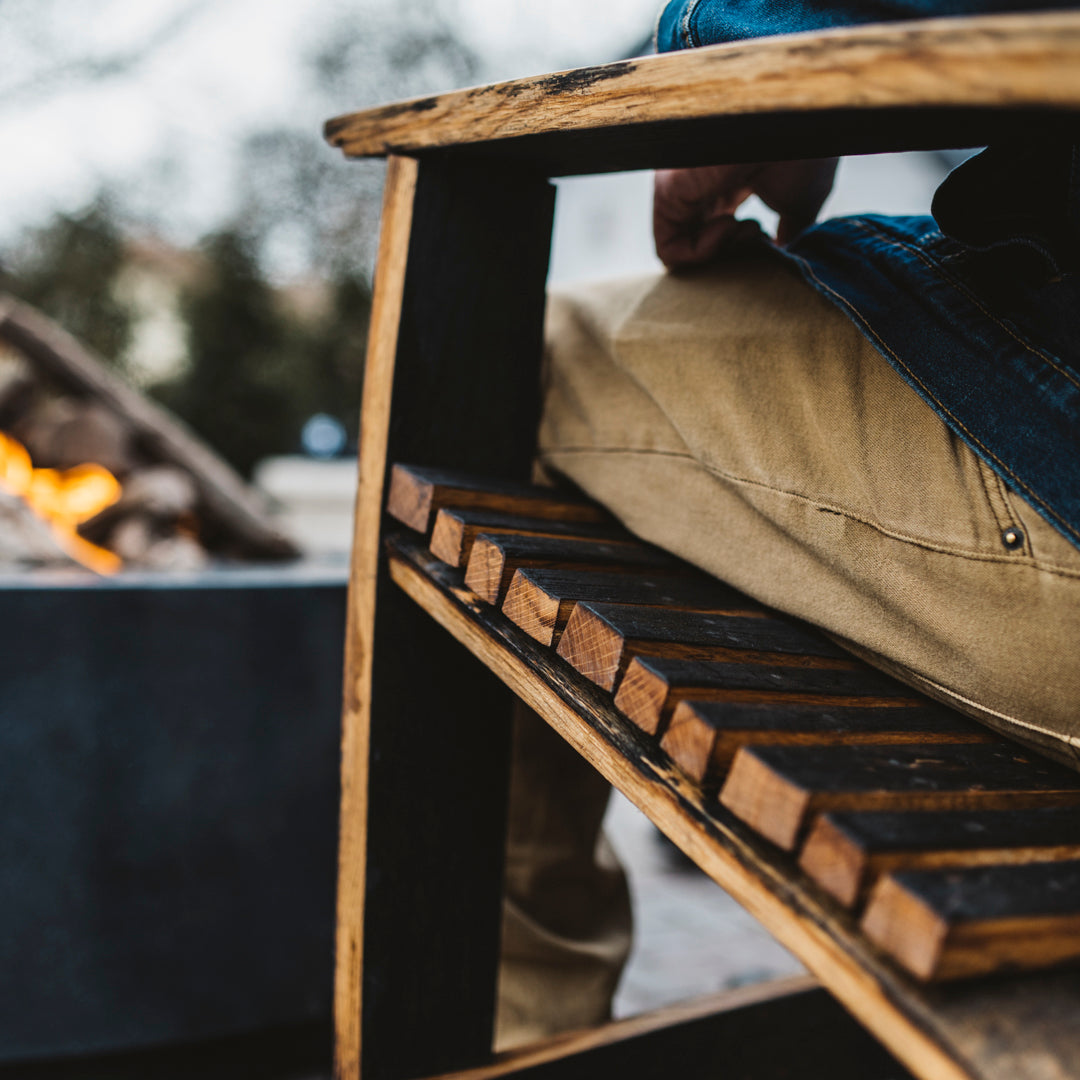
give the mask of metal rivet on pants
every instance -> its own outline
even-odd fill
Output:
[[[1002,540],[1005,546],[1010,549],[1016,549],[1022,546],[1024,542],[1024,536],[1021,530],[1014,528],[1009,528],[1002,533]]]

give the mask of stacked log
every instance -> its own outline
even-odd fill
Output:
[[[299,554],[294,544],[277,529],[257,493],[225,462],[174,417],[117,378],[82,345],[41,313],[11,297],[0,296],[0,430],[26,448],[35,469],[57,470],[62,476],[90,462],[105,469],[121,483],[119,498],[77,524],[78,540],[110,552],[129,568],[195,570],[212,560],[288,559]],[[8,487],[0,492],[0,566],[70,563],[74,543],[57,542],[56,530],[34,519],[34,512]]]

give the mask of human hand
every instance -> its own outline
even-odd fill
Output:
[[[780,215],[776,241],[785,244],[814,222],[832,187],[837,158],[668,170],[658,170],[655,176],[654,203],[654,238],[658,256],[666,266],[673,269],[707,262],[742,233],[756,228],[756,224],[735,221],[734,212],[752,194],[758,195],[764,203]]]

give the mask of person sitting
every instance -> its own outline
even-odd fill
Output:
[[[836,160],[736,164],[660,172],[655,181],[654,234],[665,273],[550,296],[538,461],[607,506],[630,530],[773,607],[816,624],[857,655],[924,693],[1075,768],[1080,766],[1080,666],[1072,649],[1080,630],[1080,139],[1065,127],[993,145],[952,172],[935,195],[932,217],[861,216],[813,224],[832,185]],[[512,825],[499,1023],[501,1045],[605,1018],[629,936],[624,891],[597,835],[605,792],[600,779],[575,775],[573,807],[537,733],[515,756],[515,793],[532,769],[531,816]],[[766,0],[671,0],[657,24],[660,50],[861,22],[1006,10],[1017,3],[907,2],[778,5]],[[733,215],[753,193],[780,215],[775,241]],[[573,808],[593,807],[587,823]]]

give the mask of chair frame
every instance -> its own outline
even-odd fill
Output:
[[[638,1039],[680,1029],[681,1019],[647,1022],[491,1060],[507,796],[511,678],[462,646],[393,582],[382,538],[382,511],[389,463],[420,462],[508,479],[527,479],[533,454],[544,300],[554,202],[550,177],[606,171],[982,144],[1010,132],[1055,134],[1074,124],[1080,105],[1080,12],[953,19],[853,28],[720,46],[445,94],[340,117],[327,123],[327,139],[351,157],[389,156],[364,390],[346,660],[335,1004],[337,1075],[343,1080],[393,1080],[432,1075],[497,1076],[562,1061],[565,1076],[584,1066],[577,1050],[638,1045],[624,1062],[644,1061]],[[796,952],[823,984],[918,1076],[933,1078],[1022,1077],[1025,1051],[1048,1056],[1064,1075],[1080,1075],[1080,1041],[1069,1018],[1080,1003],[1078,979],[1041,979],[1015,991],[971,991],[965,1004],[896,982],[885,985],[877,971],[834,964],[817,928],[781,906],[755,910]],[[816,995],[802,984],[746,1002],[711,1003],[717,1032],[765,1030],[792,1015],[791,993]],[[803,998],[825,1030],[850,1034],[843,1011]],[[790,1059],[756,1075],[784,1075],[807,1050],[794,1039]],[[638,791],[635,797],[664,826],[667,819]]]

